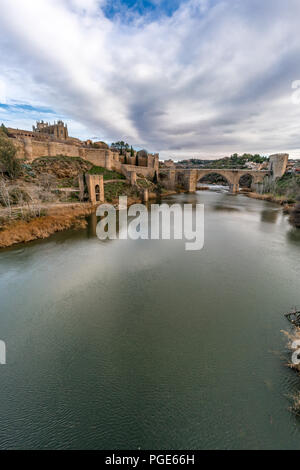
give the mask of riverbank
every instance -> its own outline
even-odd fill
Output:
[[[87,224],[86,217],[95,211],[97,207],[89,203],[57,203],[55,204],[43,204],[40,208],[42,215],[38,217],[32,217],[27,220],[21,219],[15,220],[3,217],[5,210],[0,211],[0,217],[2,220],[2,226],[0,229],[0,249],[7,248],[18,244],[25,243],[39,239],[46,239],[55,233],[75,228],[76,229],[85,228]],[[250,198],[276,203],[282,205],[287,213],[291,213],[296,205],[289,204],[284,197],[267,194],[261,194],[253,192],[245,192],[244,194]],[[153,192],[149,193],[149,200],[153,201],[159,197],[162,199],[169,196],[178,194],[178,191],[164,190],[159,196]],[[128,206],[144,202],[139,197],[130,196],[128,199]],[[118,197],[113,200],[108,202],[116,206],[118,203]]]
[[[290,213],[292,212],[295,207],[295,203],[291,203],[285,196],[280,196],[269,193],[262,194],[254,192],[245,192],[244,194],[249,198],[261,200],[278,204],[285,207],[284,208],[285,212]]]
[[[85,228],[87,224],[86,217],[96,211],[96,207],[90,203],[73,203],[59,204],[44,204],[40,206],[40,216],[17,219],[8,218],[7,211],[3,210],[0,213],[1,222],[0,233],[0,249],[7,248],[18,244],[25,243],[39,239],[46,239],[55,233],[74,228],[77,229]],[[128,197],[128,206],[144,202],[140,197]],[[176,191],[165,191],[159,196],[162,198],[176,194]],[[157,193],[149,193],[149,200],[157,199]],[[118,203],[117,198],[110,202],[117,207]]]
[[[0,248],[6,248],[17,244],[29,242],[34,240],[47,238],[53,234],[62,231],[73,228],[84,228],[86,225],[86,216],[90,215],[95,209],[93,205],[89,203],[77,203],[75,204],[59,204],[43,206],[42,211],[43,215],[26,220],[8,220],[2,224],[0,232]]]

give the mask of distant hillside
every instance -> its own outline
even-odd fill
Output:
[[[234,154],[230,157],[226,157],[221,159],[215,160],[210,160],[194,159],[181,161],[176,165],[182,166],[193,167],[193,166],[210,168],[215,169],[219,169],[223,168],[230,169],[242,169],[246,168],[246,162],[252,162],[256,163],[261,164],[268,161],[268,157],[262,156],[258,154],[254,155],[250,154],[245,154],[241,156]]]

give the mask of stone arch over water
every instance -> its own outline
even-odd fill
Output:
[[[239,186],[242,188],[249,188],[249,190],[252,186],[254,181],[254,179],[253,175],[249,172],[250,173],[246,173],[240,176],[239,181]]]
[[[220,181],[216,183],[222,185],[224,185],[230,187],[230,181],[225,175],[218,171],[214,171],[212,168],[211,172],[208,172],[204,175],[202,175],[198,176],[197,180],[197,184],[201,183],[205,183],[207,179],[213,176],[216,178],[220,178]],[[213,183],[208,183],[211,184],[215,184]]]

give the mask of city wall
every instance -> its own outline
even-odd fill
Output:
[[[38,158],[45,157],[52,157],[62,155],[70,157],[79,157],[90,162],[96,166],[100,166],[121,173],[130,180],[132,171],[139,175],[150,178],[154,177],[155,173],[159,168],[159,155],[150,155],[142,161],[137,161],[137,157],[126,157],[130,164],[124,164],[125,158],[121,156],[116,152],[106,149],[98,149],[85,147],[75,144],[50,140],[35,140],[32,136],[18,137],[10,139],[17,148],[17,157],[30,162]]]

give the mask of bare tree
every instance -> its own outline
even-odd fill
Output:
[[[7,183],[3,177],[0,177],[0,198],[2,203],[7,207],[9,216],[10,218],[12,215],[11,204],[9,191]]]

